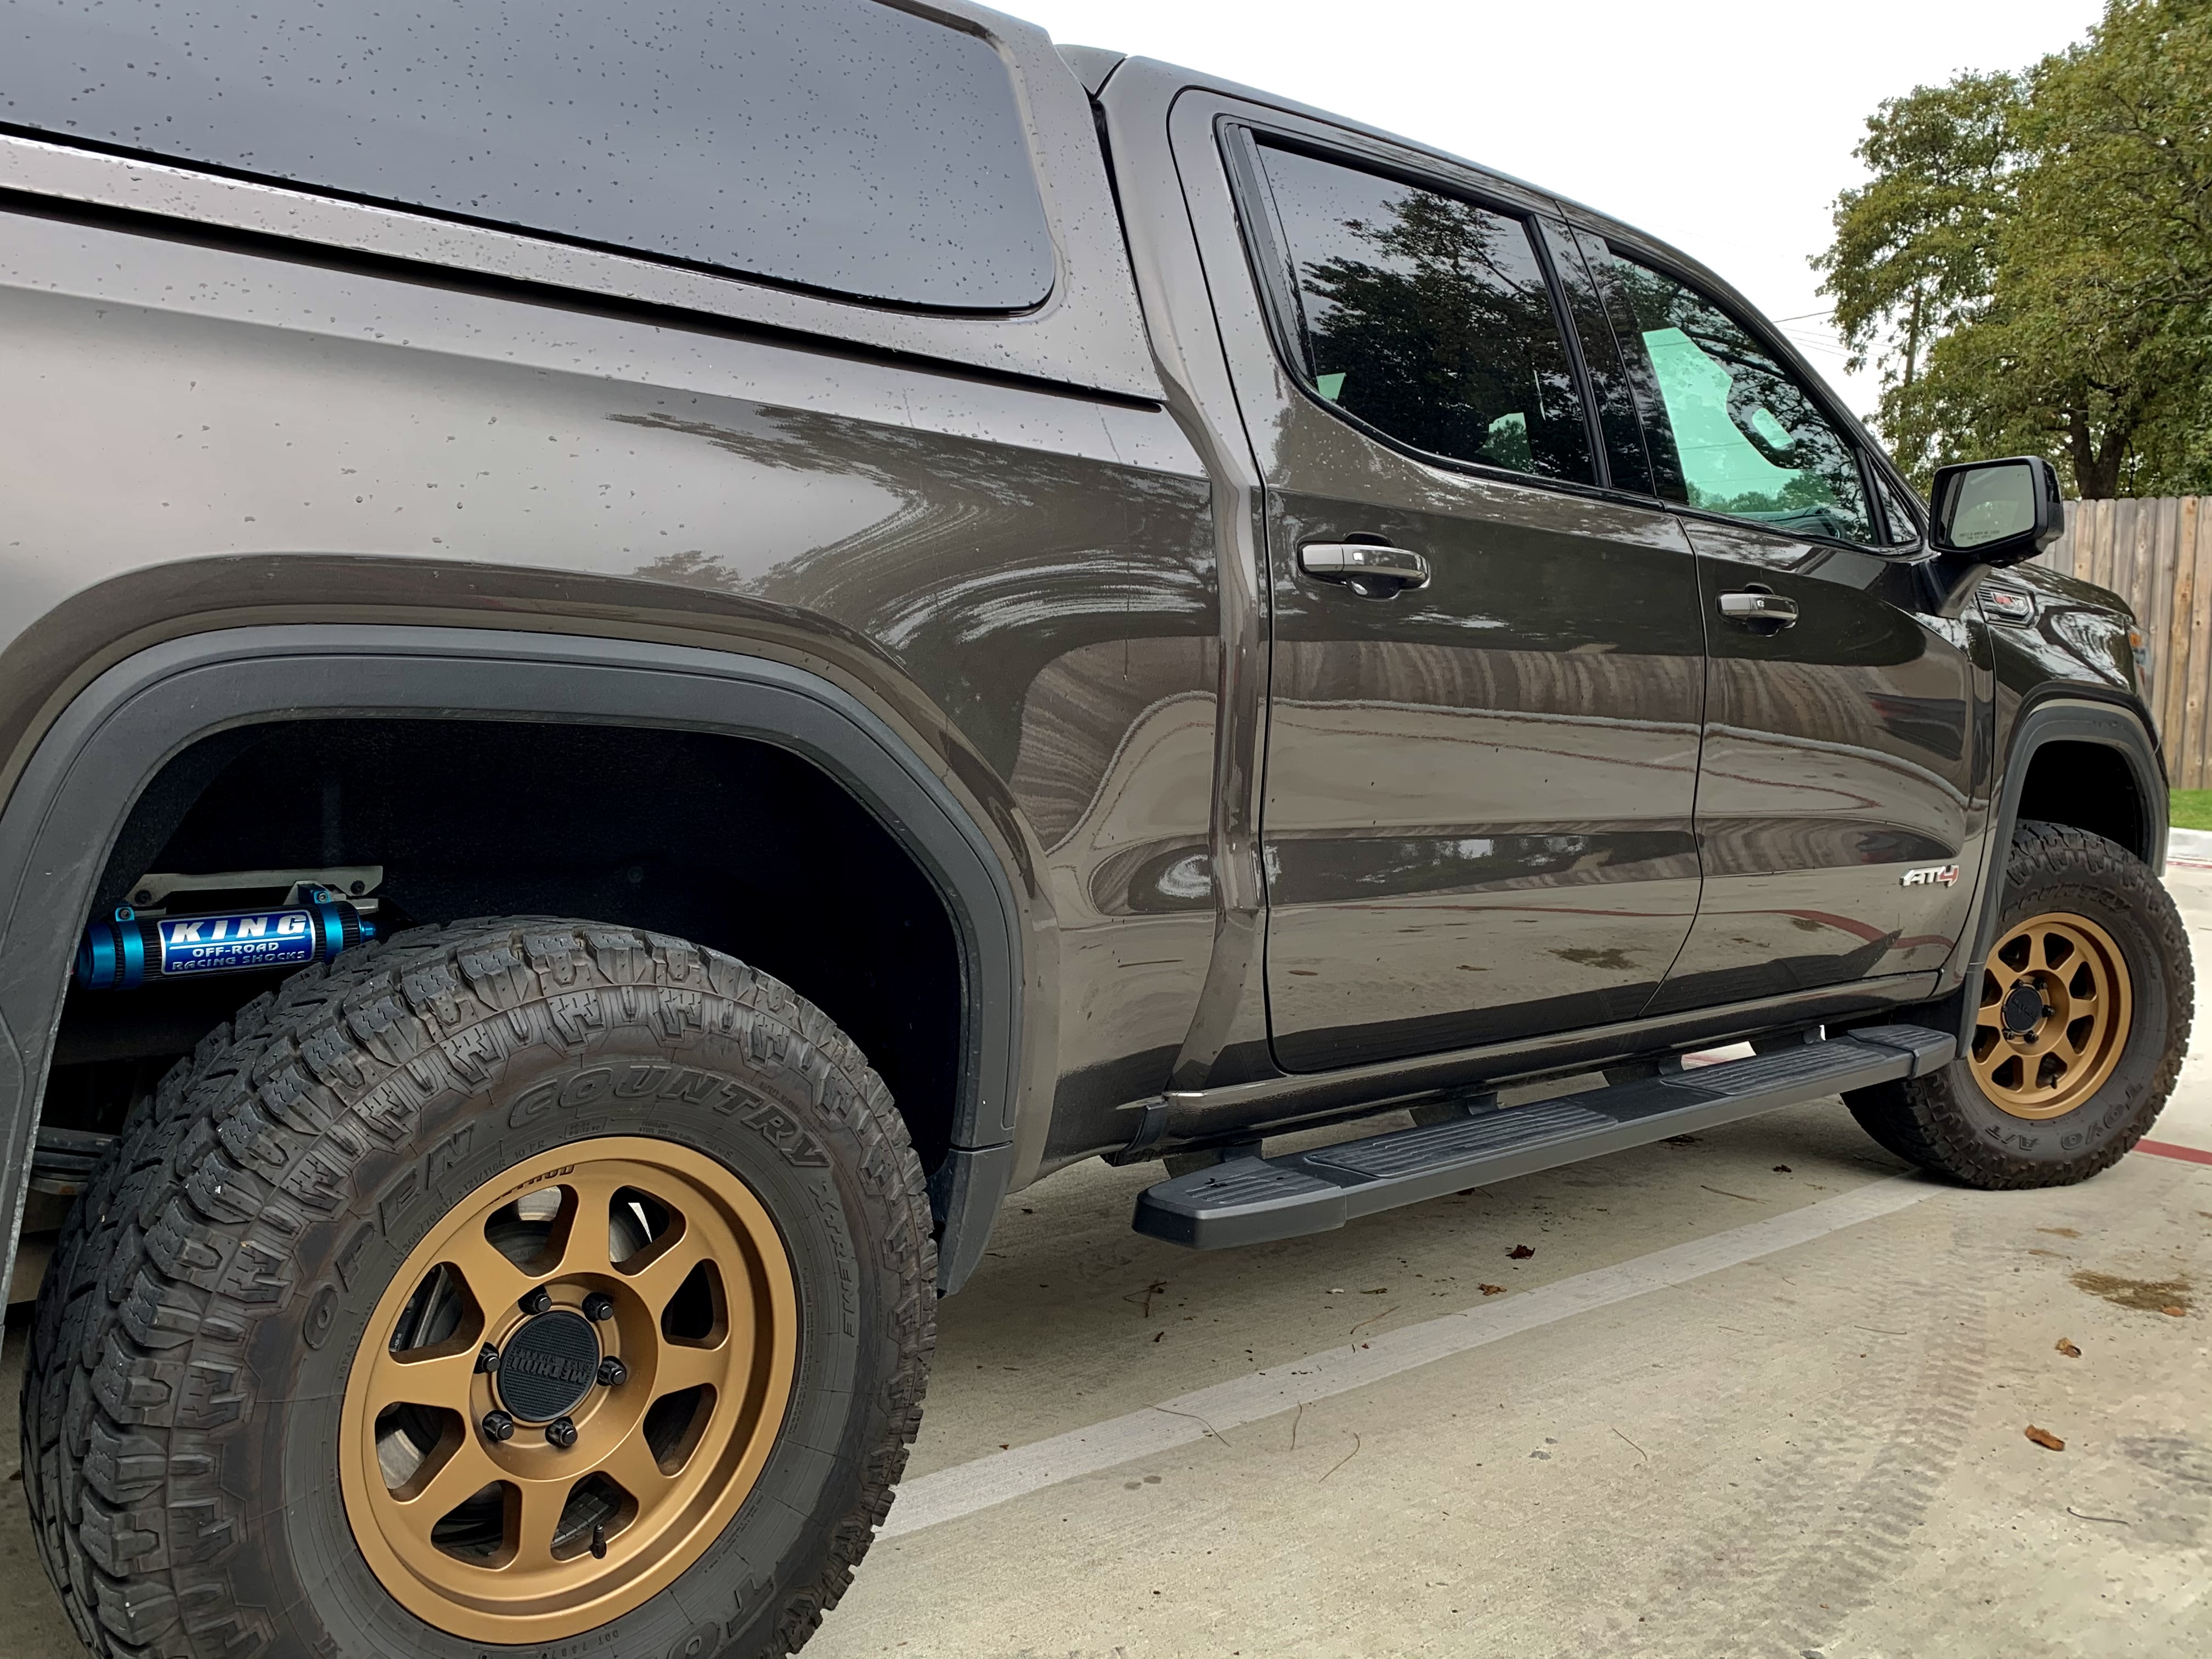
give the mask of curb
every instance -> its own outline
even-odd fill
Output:
[[[2197,830],[2173,828],[2169,830],[2167,863],[2193,866],[2212,867],[2212,831]]]

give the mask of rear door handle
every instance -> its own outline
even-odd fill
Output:
[[[1401,591],[1426,587],[1432,576],[1427,559],[1414,550],[1386,544],[1324,542],[1304,544],[1298,550],[1300,569],[1316,579],[1346,583],[1366,597],[1389,597]]]
[[[1725,617],[1747,623],[1763,632],[1774,632],[1794,625],[1800,614],[1796,600],[1760,589],[1721,593],[1718,601],[1719,612]]]

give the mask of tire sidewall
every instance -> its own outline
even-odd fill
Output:
[[[353,1540],[337,1477],[343,1390],[374,1309],[412,1249],[447,1212],[507,1169],[553,1149],[613,1135],[672,1140],[714,1158],[744,1180],[775,1219],[793,1272],[799,1310],[799,1363],[782,1430],[751,1493],[714,1543],[671,1585],[631,1612],[576,1637],[501,1650],[691,1659],[763,1646],[782,1588],[821,1559],[826,1524],[858,1501],[866,1403],[878,1392],[880,1357],[863,1336],[882,1322],[874,1285],[854,1235],[867,1216],[848,1148],[826,1127],[802,1072],[753,1053],[765,1046],[709,1032],[678,1054],[646,1030],[613,1031],[586,1057],[527,1050],[513,1056],[490,1087],[426,1100],[403,1142],[372,1148],[353,1169],[349,1206],[301,1241],[298,1318],[263,1322],[250,1358],[257,1399],[292,1403],[244,1425],[222,1459],[233,1488],[281,1496],[281,1520],[234,1559],[234,1585],[245,1602],[295,1607],[299,1630],[319,1625],[339,1655],[410,1651],[437,1659],[475,1659],[488,1646],[432,1627],[400,1606],[375,1578]]]

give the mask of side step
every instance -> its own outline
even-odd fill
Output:
[[[1248,1154],[1153,1185],[1139,1195],[1133,1221],[1136,1231],[1203,1249],[1267,1242],[1340,1227],[1353,1218],[1654,1141],[1853,1089],[1926,1073],[1950,1061],[1956,1050],[1953,1035],[1911,1025],[1869,1027],[1821,1042],[1270,1158]]]

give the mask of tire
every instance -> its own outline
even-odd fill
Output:
[[[1996,947],[1966,987],[1992,1024],[1978,1030],[1975,1049],[1928,1077],[1849,1092],[1843,1097],[1858,1121],[1885,1149],[1923,1168],[1983,1189],[2015,1189],[2077,1183],[2113,1164],[2148,1131],[2172,1091],[2186,1050],[2193,1012],[2193,969],[2185,929],[2171,896],[2151,870],[2113,842],[2075,828],[2033,821],[2018,825],[2009,849]],[[2057,1013],[2054,992],[2036,1020],[2030,995],[2019,1025],[2023,1036],[2068,1012],[2108,1006],[2124,1029],[2102,1038],[2090,1012],[2082,1012],[2081,1054],[2067,1049],[2046,1061],[2008,1057],[2002,998],[2023,977],[2038,981],[2045,949],[2094,994]],[[2048,1079],[2025,1067],[2042,1064]]]
[[[303,970],[211,1033],[133,1112],[69,1220],[36,1309],[22,1399],[25,1483],[42,1559],[81,1636],[104,1659],[239,1656],[477,1659],[501,1637],[508,1651],[744,1659],[794,1650],[839,1598],[885,1514],[917,1426],[934,1328],[934,1251],[921,1170],[884,1085],[828,1018],[766,975],[684,940],[586,922],[526,918],[413,931]],[[434,1465],[414,1441],[345,1437],[355,1396],[404,1362],[447,1352],[388,1334],[374,1316],[398,1304],[419,1335],[430,1307],[460,1309],[446,1346],[463,1345],[477,1278],[399,1283],[412,1252],[467,1248],[524,1273],[590,1254],[598,1215],[610,1219],[593,1276],[548,1280],[570,1304],[533,1316],[530,1297],[473,1316],[507,1333],[501,1369],[465,1383],[517,1404],[550,1364],[569,1383],[599,1364],[568,1421],[659,1461],[617,1479],[689,1498],[597,1498],[589,1550],[554,1558],[584,1481],[533,1559],[565,1601],[530,1625],[482,1610],[428,1619],[372,1565],[384,1500],[354,1493],[394,1445],[421,1454],[416,1485]],[[556,1424],[480,1443],[460,1415],[458,1449],[526,1461],[532,1475],[502,1492],[550,1491],[564,1476]],[[568,1341],[579,1328],[631,1364],[544,1359],[546,1332]],[[468,1207],[524,1169],[551,1170],[480,1226]],[[592,1601],[648,1514],[669,1517],[617,1589]],[[646,1403],[687,1365],[718,1382]],[[684,1263],[679,1246],[701,1260],[656,1318],[653,1303]],[[487,1555],[456,1567],[433,1545],[428,1571],[465,1578]],[[495,1498],[453,1516],[527,1516]],[[592,1196],[626,1170],[647,1182]],[[391,1406],[379,1425],[436,1408]]]

